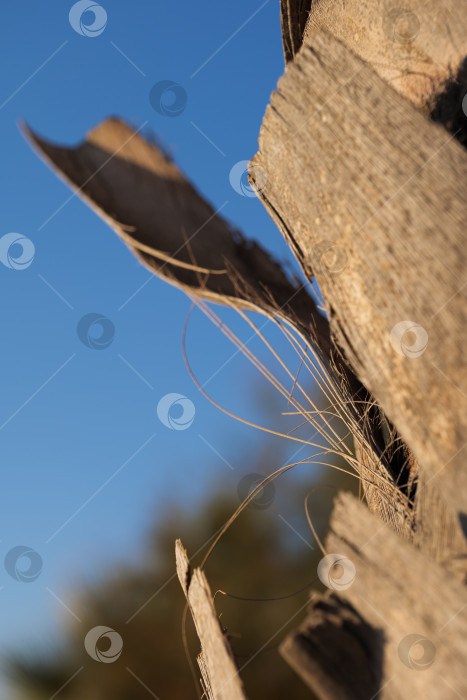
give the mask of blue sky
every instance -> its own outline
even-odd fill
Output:
[[[0,135],[3,160],[0,238],[13,231],[34,241],[35,259],[26,269],[16,270],[0,264],[2,348],[0,426],[2,488],[0,492],[1,559],[16,545],[27,545],[41,553],[44,568],[35,582],[18,583],[3,568],[0,574],[2,618],[0,649],[43,645],[64,611],[53,595],[65,600],[75,584],[98,575],[121,558],[137,561],[142,554],[142,536],[150,519],[162,517],[171,501],[190,507],[216,486],[234,490],[264,437],[218,411],[197,391],[184,365],[181,347],[182,327],[190,305],[181,292],[150,276],[115,235],[33,153],[18,129],[18,120],[25,119],[34,130],[52,140],[70,145],[79,141],[87,130],[109,115],[119,115],[138,127],[146,120],[185,173],[216,208],[226,203],[222,213],[246,234],[256,238],[280,258],[289,255],[283,240],[257,199],[240,196],[228,183],[231,166],[256,154],[259,129],[269,97],[283,69],[278,2],[199,0],[195,3],[103,2],[108,24],[98,37],[81,36],[70,26],[68,15],[72,1],[50,0],[46,3],[5,2],[2,9]],[[197,376],[215,398],[241,416],[270,424],[264,385],[231,344],[197,311],[189,322],[188,353]],[[193,402],[196,417],[188,430],[170,430],[157,418],[157,402],[168,393],[181,393]],[[188,96],[186,109],[176,119],[157,114],[149,103],[150,89],[162,79],[182,84]],[[81,317],[94,311],[110,319],[115,329],[114,341],[104,350],[89,349],[79,339],[75,328]],[[222,315],[245,339],[252,333],[225,310]],[[272,437],[269,445],[280,454],[284,446]],[[297,449],[294,444],[286,446],[291,455]],[[250,346],[261,353],[257,340]]]

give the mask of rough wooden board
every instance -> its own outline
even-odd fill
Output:
[[[466,0],[392,0],[377,2],[373,0],[313,0],[309,17],[304,33],[305,41],[313,42],[313,35],[320,29],[326,30],[342,42],[376,70],[382,78],[418,107],[432,107],[435,96],[442,91],[445,81],[456,74],[467,53],[467,4]]]
[[[467,219],[466,195],[467,153],[444,129],[424,117],[342,44],[325,32],[314,35],[313,48],[304,45],[273,93],[261,130],[258,153],[251,163],[267,172],[266,186],[258,194],[290,244],[307,276],[314,273],[325,298],[332,329],[359,379],[369,389],[412,450],[425,472],[425,481],[434,480],[453,512],[467,511],[467,471],[464,466],[467,443],[467,379],[464,343],[467,318],[465,223]],[[406,357],[397,341],[397,323],[412,321],[423,342],[423,328],[429,336],[426,350],[417,357]],[[401,338],[408,354],[414,337],[409,334]]]
[[[351,586],[333,595],[313,597],[310,614],[301,628],[284,642],[281,651],[321,700],[360,697],[371,698],[367,691],[378,682],[374,697],[391,700],[453,698],[467,696],[467,677],[465,673],[467,654],[467,589],[444,569],[388,529],[350,494],[340,494],[336,502],[326,546],[327,553],[336,553],[351,560],[357,572]],[[408,635],[418,635],[426,640],[426,668],[418,658],[422,648]],[[355,695],[360,683],[365,683],[365,694]],[[336,652],[334,659],[329,643]]]
[[[325,354],[329,352],[329,326],[302,285],[289,280],[277,262],[256,242],[247,240],[216,213],[160,148],[120,120],[113,118],[105,121],[89,132],[85,141],[75,148],[60,147],[41,138],[25,127],[26,135],[45,160],[118,234],[145,265],[154,273],[190,293],[195,293],[211,301],[250,309],[287,319],[318,340],[318,345]]]
[[[191,572],[187,554],[180,540],[176,540],[176,552],[177,574],[183,590],[187,598],[201,646],[202,654],[199,665],[204,679],[204,686],[209,695],[209,700],[245,700],[245,696],[242,683],[233,659],[233,654],[227,639],[223,633],[214,605],[209,585],[204,574],[199,568]]]

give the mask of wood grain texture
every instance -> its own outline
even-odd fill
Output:
[[[191,571],[187,554],[180,540],[176,540],[176,559],[178,579],[186,596],[201,645],[201,657],[199,661],[200,668],[203,678],[203,684],[209,700],[245,700],[245,696],[242,683],[233,659],[233,654],[227,639],[223,633],[214,605],[209,585],[203,572],[199,569]]]
[[[371,392],[414,453],[425,474],[424,483],[433,481],[454,513],[467,511],[467,472],[465,462],[467,443],[467,379],[464,343],[467,318],[466,249],[465,245],[467,153],[442,127],[434,124],[393,90],[373,70],[328,33],[314,34],[312,47],[305,45],[279,82],[266,113],[259,140],[259,152],[253,160],[252,178],[257,167],[264,169],[267,180],[259,195],[294,251],[306,275],[314,274],[323,293],[332,329],[359,379]],[[399,326],[406,321],[412,330]]]
[[[313,0],[306,27],[303,33],[304,39],[312,42],[314,34],[322,28],[341,41],[376,71],[379,75],[416,106],[430,110],[438,94],[443,91],[446,81],[457,74],[460,66],[467,55],[467,4],[466,0],[393,0],[378,2],[371,0]]]
[[[349,494],[340,494],[336,501],[331,523],[331,530],[326,542],[326,551],[344,556],[344,571],[350,559],[355,568],[355,577],[351,585],[340,591],[312,597],[310,613],[301,628],[283,643],[281,651],[321,700],[354,699],[375,697],[391,700],[421,699],[436,700],[443,698],[465,697],[467,690],[465,663],[467,656],[467,589],[446,570],[384,526],[368,509]],[[332,585],[339,585],[339,573],[331,576]]]

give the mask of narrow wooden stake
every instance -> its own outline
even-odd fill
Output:
[[[199,568],[191,572],[189,561],[186,551],[181,541],[177,540],[175,545],[177,572],[180,583],[187,599],[201,645],[201,653],[198,660],[207,697],[211,700],[246,700],[243,685],[233,658],[233,653],[229,643],[222,630],[215,608],[210,588],[205,575]]]

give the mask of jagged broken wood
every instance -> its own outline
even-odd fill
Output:
[[[257,243],[246,239],[213,209],[185,177],[161,148],[119,119],[111,118],[103,122],[89,132],[84,142],[73,148],[58,146],[45,140],[24,126],[26,136],[41,155],[75,192],[111,226],[149,270],[191,295],[200,296],[209,301],[256,311],[291,322],[300,332],[317,339],[319,348],[327,355],[331,349],[328,322],[317,310],[313,300],[298,281],[291,281],[270,254]]]
[[[229,643],[221,627],[215,608],[210,588],[204,573],[199,569],[191,570],[187,554],[180,540],[177,540],[175,545],[177,572],[179,580],[187,600],[201,645],[201,653],[198,659],[203,681],[206,697],[210,700],[246,700],[241,680],[233,658],[233,654]]]
[[[281,652],[321,700],[355,700],[375,698],[397,700],[422,697],[426,700],[453,697],[465,697],[467,693],[467,677],[465,673],[465,661],[467,657],[467,638],[465,634],[467,607],[466,587],[444,568],[382,524],[368,509],[350,494],[340,494],[336,500],[326,545],[327,552],[341,555],[351,561],[355,568],[355,577],[350,586],[339,591],[339,571],[331,572],[332,585],[336,587],[336,592],[312,595],[309,614],[301,627],[283,642]]]

